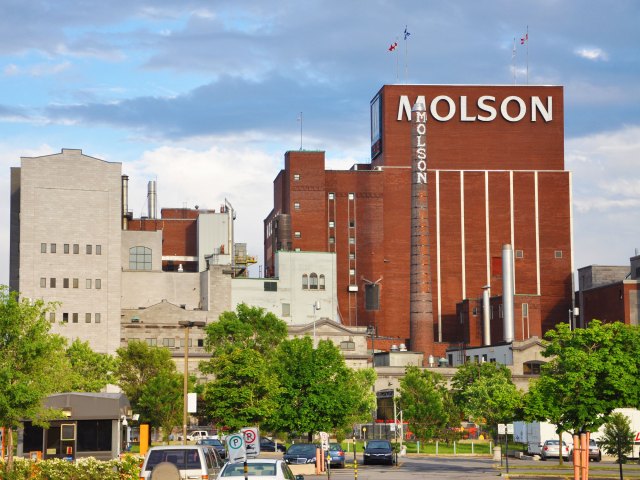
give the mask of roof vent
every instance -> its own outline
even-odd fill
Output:
[[[399,345],[399,350],[402,352],[406,352],[407,350],[407,348],[405,344],[404,343]]]

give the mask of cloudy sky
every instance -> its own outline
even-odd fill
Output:
[[[471,84],[521,84],[528,83],[565,86],[565,168],[573,172],[575,267],[591,264],[626,265],[640,243],[640,59],[640,2],[636,0],[597,1],[593,0],[394,0],[111,0],[102,3],[83,0],[1,0],[0,5],[0,177],[0,259],[0,284],[8,282],[9,222],[9,168],[20,164],[20,157],[58,153],[63,148],[79,148],[87,155],[121,163],[131,180],[130,207],[136,216],[146,213],[146,181],[158,180],[159,206],[218,208],[226,197],[238,211],[236,239],[248,243],[249,253],[262,256],[262,221],[272,206],[272,180],[283,165],[283,152],[300,148],[326,150],[327,168],[346,168],[369,159],[369,101],[384,83]],[[400,43],[397,57],[387,49],[396,40]],[[519,41],[529,28],[528,51]],[[405,44],[402,35],[406,26],[411,35]],[[511,57],[515,38],[517,46],[515,60]]]

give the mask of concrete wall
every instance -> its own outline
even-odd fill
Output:
[[[130,249],[139,246],[146,247],[151,249],[152,271],[162,271],[162,255],[163,231],[141,231],[127,230],[122,232],[122,271],[130,271]]]
[[[176,305],[184,305],[190,310],[201,308],[200,301],[200,274],[189,272],[138,271],[122,271],[122,309],[146,308],[165,300]]]
[[[31,158],[21,157],[19,188],[20,208],[19,289],[24,296],[60,302],[52,331],[72,339],[88,341],[93,349],[99,352],[114,353],[119,344],[120,321],[121,263],[121,227],[120,222],[121,200],[121,164],[102,161],[82,154],[81,150],[63,149],[60,154]],[[63,313],[68,315],[68,325],[62,325]],[[40,252],[42,243],[46,253]],[[57,251],[52,254],[52,243]],[[66,278],[69,288],[64,287]],[[67,244],[69,253],[64,253]]]

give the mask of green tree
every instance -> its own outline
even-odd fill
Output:
[[[117,357],[116,378],[119,386],[127,396],[133,408],[137,409],[139,400],[147,383],[157,375],[175,373],[177,368],[171,357],[171,353],[167,348],[150,346],[141,341],[133,340],[128,342],[127,346],[117,349]]]
[[[282,341],[274,356],[273,368],[279,378],[281,388],[277,399],[278,407],[269,423],[273,430],[300,433],[306,432],[310,441],[315,431],[332,431],[343,428],[356,415],[370,415],[371,410],[362,413],[361,408],[371,406],[370,397],[362,391],[362,382],[360,388],[354,388],[357,376],[346,365],[340,350],[329,340],[320,340],[317,348],[313,348],[313,340],[309,337]],[[372,376],[365,377],[358,380],[366,383]]]
[[[484,363],[468,363],[458,368],[452,379],[452,392],[454,401],[466,415],[471,417],[478,423],[483,423],[497,435],[497,423],[507,423],[513,421],[522,404],[522,394],[512,382],[511,373],[506,366],[491,362]]]
[[[639,385],[640,331],[636,328],[617,322],[606,324],[594,320],[585,328],[571,330],[567,324],[559,324],[545,335],[546,344],[542,354],[551,360],[542,366],[540,378],[531,386],[530,393],[525,397],[524,412],[529,418],[553,421],[562,429],[576,434],[596,430],[603,424],[615,408],[638,405]]]
[[[55,309],[55,304],[19,297],[17,292],[9,292],[8,287],[0,285],[0,425],[7,429],[8,447],[9,454],[8,463],[9,470],[13,469],[13,453],[12,430],[20,425],[22,419],[45,420],[56,413],[42,408],[42,400],[50,394],[66,389],[67,383],[63,374],[68,369],[68,362],[65,356],[65,341],[62,337],[50,333],[51,323],[46,319],[47,313]]]
[[[215,380],[207,383],[205,387],[204,396],[206,412],[209,419],[214,423],[227,426],[233,431],[238,430],[243,427],[259,425],[274,414],[277,407],[276,398],[278,391],[278,381],[269,364],[259,352],[249,349],[237,348],[213,358],[206,368],[215,373]]]
[[[183,392],[184,384],[184,378],[182,374],[166,371],[161,371],[145,384],[137,403],[137,407],[141,422],[148,423],[154,427],[161,427],[162,431],[163,441],[167,441],[174,426],[182,423],[184,400]],[[193,388],[194,379],[190,378],[189,383]]]
[[[408,422],[411,430],[418,438],[424,441],[436,437],[449,422],[449,413],[445,407],[445,396],[448,395],[443,377],[436,373],[413,366],[408,366],[405,371],[405,375],[400,381],[400,396],[399,401],[404,417]]]
[[[254,350],[268,357],[287,336],[287,327],[285,323],[273,314],[259,307],[252,307],[242,303],[236,307],[236,311],[228,311],[221,314],[218,321],[210,323],[205,327],[205,348],[215,357],[239,348],[250,349]]]
[[[615,412],[610,415],[608,422],[604,424],[604,428],[603,435],[598,443],[601,449],[609,455],[615,456],[619,465],[620,480],[623,480],[623,470],[622,465],[628,459],[628,455],[632,453],[635,438],[631,426],[629,418],[620,412]]]
[[[114,383],[114,374],[116,367],[116,361],[112,356],[95,352],[91,349],[88,342],[83,342],[76,338],[66,351],[66,354],[70,362],[70,370],[69,375],[71,384],[70,391],[87,392],[99,392],[109,384]]]

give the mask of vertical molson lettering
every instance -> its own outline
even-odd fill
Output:
[[[426,359],[431,352],[427,350],[432,348],[434,341],[430,254],[430,237],[428,215],[427,151],[427,117],[424,103],[416,102],[412,110],[411,121],[412,148],[411,217],[411,252],[410,275],[410,336],[411,350],[423,352]]]

